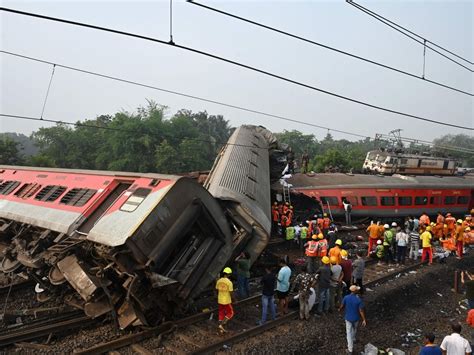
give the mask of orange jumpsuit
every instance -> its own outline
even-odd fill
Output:
[[[376,243],[379,237],[379,226],[376,224],[371,224],[367,229],[368,234],[369,232],[369,236],[368,243],[369,241],[368,247],[368,251],[367,255],[369,256],[374,246],[375,248],[376,244]]]

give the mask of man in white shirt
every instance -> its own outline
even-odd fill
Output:
[[[472,350],[468,340],[467,340],[460,335],[461,329],[461,324],[457,323],[452,323],[451,326],[453,333],[445,337],[442,342],[440,347],[444,355],[467,355],[472,354]]]

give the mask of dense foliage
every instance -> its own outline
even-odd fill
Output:
[[[29,137],[10,133],[0,134],[0,164],[23,164],[35,166],[145,172],[178,173],[210,169],[215,158],[222,146],[228,139],[233,130],[222,116],[210,115],[206,112],[193,113],[187,110],[181,110],[170,117],[166,117],[167,108],[150,101],[147,105],[138,109],[136,113],[119,112],[112,116],[106,115],[80,122],[75,126],[59,124],[53,127],[41,128]],[[321,172],[330,167],[337,168],[341,171],[360,171],[367,152],[379,147],[369,138],[357,141],[335,140],[329,132],[324,139],[319,141],[311,134],[305,134],[296,130],[286,131],[276,134],[280,142],[290,145],[295,153],[296,165],[300,166],[302,154],[307,151],[310,158],[309,170]],[[446,135],[435,140],[435,146],[454,146],[472,149],[474,145],[474,138],[466,135]],[[474,167],[474,155],[450,151],[446,151],[449,155],[462,160],[464,166]],[[98,125],[106,129],[97,129]]]

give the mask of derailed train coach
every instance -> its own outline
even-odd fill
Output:
[[[0,166],[0,270],[7,274],[15,274],[34,281],[40,301],[61,295],[65,301],[83,309],[88,316],[96,317],[109,312],[113,313],[122,329],[132,325],[156,324],[182,309],[212,283],[222,269],[239,251],[248,250],[254,260],[266,245],[270,231],[270,182],[269,149],[275,142],[270,132],[256,126],[244,126],[237,129],[219,155],[206,183],[207,190],[188,177],[168,175],[6,166]]]

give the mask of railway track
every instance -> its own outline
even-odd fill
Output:
[[[298,318],[298,311],[291,311],[286,315],[280,317],[273,321],[268,321],[262,325],[255,325],[256,320],[260,319],[261,311],[259,306],[261,294],[258,294],[234,304],[237,316],[228,325],[228,332],[222,335],[218,333],[215,318],[217,312],[216,308],[206,313],[201,313],[172,322],[165,323],[159,327],[118,338],[112,341],[103,343],[87,349],[79,349],[74,352],[78,354],[100,354],[129,346],[133,347],[131,352],[151,353],[148,349],[156,350],[159,346],[160,353],[191,354],[206,354],[215,352],[233,344],[240,342]],[[399,274],[408,272],[422,266],[421,262],[411,263],[405,266],[379,265],[374,262],[369,261],[366,270],[366,279],[365,286],[372,288],[394,278]]]

